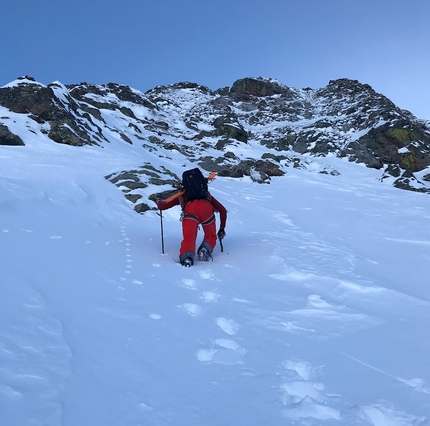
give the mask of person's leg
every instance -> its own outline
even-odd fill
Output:
[[[184,246],[184,251],[193,249],[195,253],[195,245],[198,229],[198,224],[201,223],[204,233],[203,241],[198,250],[199,258],[202,257],[202,260],[209,260],[214,247],[215,247],[217,238],[216,233],[215,217],[212,205],[208,202],[203,200],[195,200],[195,201],[188,203],[185,210],[185,215],[184,222],[194,222],[195,226],[191,232],[191,225],[186,224],[187,228],[190,227],[190,235],[188,238],[188,242],[192,240],[194,244],[189,243]],[[204,247],[207,254],[200,256],[200,249]],[[189,218],[186,218],[188,214]],[[184,241],[185,239],[185,233],[184,235]],[[181,252],[182,254],[182,247]]]
[[[213,250],[216,244],[216,227],[214,219],[213,221],[203,227],[204,233],[204,238],[197,251],[199,260],[202,261],[206,261],[213,260],[212,255]]]
[[[203,240],[198,249],[199,260],[205,261],[209,261],[212,257],[212,253],[214,248],[216,244],[217,237],[216,232],[216,226],[215,217],[213,211],[212,206],[209,205],[210,209],[205,208],[204,217],[207,219],[202,222],[202,226],[204,233]]]
[[[203,242],[207,242],[210,247],[211,251],[212,252],[216,245],[217,238],[216,231],[216,223],[214,219],[212,222],[204,226],[203,227],[204,234],[204,238]]]
[[[187,257],[191,257],[194,262],[194,258],[196,249],[196,241],[198,229],[198,222],[192,219],[187,219],[185,218],[182,223],[183,239],[181,243],[179,255],[180,263]]]

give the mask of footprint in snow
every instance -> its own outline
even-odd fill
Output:
[[[211,348],[209,349],[201,349],[197,351],[196,356],[199,362],[212,362],[213,359],[217,351],[216,350],[216,349]]]
[[[204,291],[201,295],[201,297],[205,302],[210,303],[214,303],[218,301],[218,298],[221,296],[215,291]]]
[[[196,282],[192,279],[185,278],[181,280],[181,286],[185,288],[192,289],[190,290],[195,290],[197,287]]]
[[[287,359],[282,364],[282,370],[280,375],[282,382],[280,386],[281,394],[281,402],[284,408],[282,412],[285,417],[295,421],[312,418],[317,421],[330,420],[340,420],[340,411],[334,408],[329,405],[329,398],[324,391],[325,387],[323,383],[319,381],[321,367],[314,367],[310,362]]]
[[[200,278],[207,280],[214,280],[214,273],[210,270],[202,270],[204,271],[199,271],[199,274]]]
[[[157,320],[159,320],[163,317],[160,315],[155,313],[151,313],[150,315],[149,313],[149,317],[152,319]]]
[[[154,408],[150,406],[145,403],[141,402],[143,403],[139,403],[138,406],[139,411],[143,412],[144,413],[150,413],[154,411]]]
[[[228,365],[236,365],[245,363],[243,357],[246,355],[247,351],[241,347],[238,343],[232,340],[220,338],[213,341],[213,348],[202,349],[198,350],[196,354],[197,360],[201,362],[214,363]]]
[[[358,417],[373,426],[388,425],[416,425],[423,424],[427,419],[423,417],[414,416],[401,411],[396,410],[395,408],[387,405],[376,404],[374,405],[360,406],[358,413]]]
[[[196,304],[190,303],[183,303],[182,305],[178,305],[178,308],[182,310],[185,310],[186,313],[193,317],[197,317],[203,315],[203,308]]]
[[[117,242],[124,244],[126,253],[125,270],[123,273],[126,275],[130,275],[131,273],[131,269],[133,268],[132,264],[133,262],[132,258],[132,254],[130,254],[130,248],[129,248],[131,244],[127,241],[131,240],[127,237],[127,235],[124,224],[121,228],[120,234],[122,238],[122,239]],[[139,281],[135,280],[131,282],[134,284],[142,285],[143,284]],[[127,279],[123,277],[119,278],[123,281],[127,281]]]
[[[223,317],[218,317],[215,321],[218,326],[227,334],[229,335],[233,335],[237,334],[240,328],[240,325],[232,319],[227,319]]]

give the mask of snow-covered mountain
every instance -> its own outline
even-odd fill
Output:
[[[406,142],[411,136],[412,126],[391,131],[380,114],[366,116],[370,131],[348,128],[341,97],[327,96],[330,86],[362,87],[356,98],[368,94],[422,132],[423,136],[385,155],[406,155],[425,142],[427,124],[394,107],[387,99],[356,82],[338,81],[321,90],[294,90],[267,79],[244,80],[216,93],[189,83],[157,88],[145,94],[120,85],[94,86],[88,84],[66,87],[59,83],[46,86],[27,79],[11,83],[0,91],[0,251],[0,426],[26,426],[297,425],[386,426],[427,425],[430,420],[430,375],[428,326],[430,319],[430,196],[416,191],[403,191],[380,182],[382,177],[401,163],[384,163],[382,169],[366,166],[354,152],[372,136],[392,134]],[[171,188],[184,170],[197,164],[220,173],[209,189],[229,210],[223,253],[217,245],[212,263],[199,262],[189,270],[176,263],[181,236],[178,207],[163,213],[165,255],[161,254],[161,224],[150,195]],[[300,133],[322,119],[323,112],[309,116],[306,108],[324,111],[327,122],[335,123],[346,144],[337,140],[327,152],[317,152],[318,141],[288,139],[287,127]],[[287,97],[296,107],[298,120],[286,119]],[[419,172],[409,170],[425,189],[426,166]],[[327,136],[333,127],[313,127]]]
[[[95,85],[84,83],[67,87],[58,82],[46,86],[24,76],[0,89],[0,145],[29,145],[37,137],[71,145],[104,145],[112,143],[128,144],[148,152],[148,160],[136,170],[116,170],[109,178],[124,189],[128,198],[136,204],[136,210],[140,212],[149,209],[148,194],[143,189],[150,183],[170,184],[178,179],[169,168],[159,170],[150,158],[162,156],[167,158],[170,152],[179,152],[182,161],[198,163],[205,170],[218,172],[221,176],[241,177],[248,176],[258,182],[269,182],[272,176],[282,176],[292,167],[313,170],[321,165],[314,161],[315,157],[337,156],[380,170],[379,179],[400,188],[426,192],[430,192],[430,124],[395,106],[389,99],[377,93],[368,85],[346,79],[332,81],[323,89],[297,89],[285,86],[275,80],[262,78],[248,78],[236,81],[231,87],[213,91],[193,83],[182,83],[154,88],[144,94],[129,87],[117,84]],[[318,171],[337,175],[337,168],[323,168]]]

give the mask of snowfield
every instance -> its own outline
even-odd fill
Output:
[[[267,185],[252,184],[251,179],[217,178],[211,185],[212,193],[229,211],[223,253],[217,245],[213,262],[199,262],[189,270],[176,263],[181,237],[178,208],[164,212],[165,255],[161,254],[160,218],[155,211],[138,215],[119,189],[103,178],[110,173],[141,165],[149,154],[128,145],[77,148],[37,142],[25,147],[0,147],[0,243],[1,251],[0,322],[0,426],[142,426],[357,425],[388,426],[427,425],[430,418],[430,196],[396,189],[378,182],[380,173],[340,159],[320,158],[313,160],[339,169],[340,177],[294,169]],[[155,158],[180,176],[185,161]]]

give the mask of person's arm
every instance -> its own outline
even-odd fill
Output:
[[[215,210],[219,212],[220,216],[220,229],[224,230],[226,226],[227,215],[227,211],[225,207],[217,200],[212,196],[210,201]]]
[[[163,200],[157,201],[157,206],[159,210],[164,210],[168,209],[177,205],[179,205],[179,198],[181,197],[176,197],[176,198],[169,200]]]

